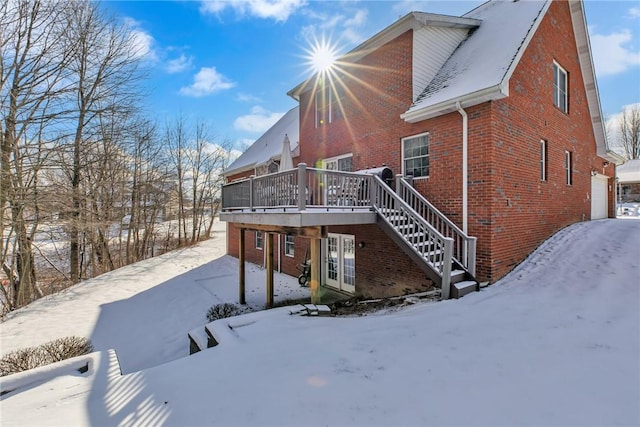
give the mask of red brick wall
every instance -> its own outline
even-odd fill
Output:
[[[550,235],[569,224],[591,218],[591,171],[597,171],[613,178],[613,166],[603,168],[604,159],[598,157],[567,2],[554,1],[512,75],[509,98],[466,108],[469,119],[469,233],[478,238],[477,276],[481,280],[496,281],[512,269]],[[318,160],[352,152],[355,170],[386,164],[396,173],[401,173],[401,141],[403,137],[429,132],[430,148],[430,177],[415,180],[416,188],[458,225],[462,226],[462,118],[458,112],[412,124],[406,123],[398,117],[409,108],[412,94],[411,66],[412,32],[408,31],[394,40],[361,59],[358,65],[345,71],[335,85],[348,88],[342,101],[343,116],[316,129],[312,95],[310,91],[301,95],[301,153],[298,161],[314,166]],[[353,227],[332,227],[330,231],[356,235],[356,242],[365,241],[365,248],[356,248],[356,290],[363,296],[376,297],[424,290],[432,285],[403,252],[375,225]],[[569,73],[569,113],[565,114],[553,106],[552,91],[554,59]],[[297,276],[297,265],[302,262],[307,241],[296,239],[296,259],[283,263],[285,270]],[[547,182],[540,181],[540,138],[548,142]],[[565,149],[573,153],[573,185],[565,184],[564,158]],[[237,253],[234,232],[230,230],[230,253]],[[614,191],[609,191],[610,217],[614,214]],[[247,249],[252,248],[253,236],[247,233]]]

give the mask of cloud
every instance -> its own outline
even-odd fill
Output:
[[[266,19],[273,19],[279,22],[285,22],[294,12],[306,5],[306,0],[236,0],[232,1],[228,0],[206,0],[201,2],[200,12],[204,14],[219,14],[226,9],[232,9],[239,15],[244,16],[246,15]]]
[[[236,98],[239,101],[243,102],[260,103],[262,102],[262,99],[256,96],[249,94],[243,93],[239,93]]]
[[[640,7],[633,7],[628,10],[628,17],[633,18],[640,18]]]
[[[217,72],[216,67],[203,67],[194,77],[194,81],[191,85],[180,89],[179,93],[186,96],[199,97],[213,94],[222,90],[230,89],[235,86],[235,83],[229,80],[223,75]]]
[[[141,23],[132,18],[124,17],[124,26],[129,30],[131,39],[133,52],[135,57],[149,59],[147,60],[156,61],[158,57],[153,47],[155,43],[154,38],[148,33],[141,28]]]
[[[411,0],[403,0],[393,5],[392,9],[396,13],[401,15],[405,15],[410,12],[415,11],[429,11],[429,1]]]
[[[251,109],[251,114],[238,117],[234,122],[234,128],[244,131],[262,133],[266,131],[282,117],[286,113],[270,112],[262,107],[256,106]]]
[[[317,22],[303,27],[301,31],[302,36],[307,40],[321,40],[323,34],[333,34],[330,38],[334,40],[338,43],[357,44],[365,40],[365,38],[360,32],[367,22],[368,14],[368,10],[364,9],[353,9],[345,13],[341,9],[340,13],[334,15],[309,11],[307,15],[310,19]]]
[[[634,109],[639,110],[640,108],[640,103],[632,103],[634,104],[624,105],[618,113],[611,115],[606,119],[605,123],[607,134],[607,139],[609,146],[609,148],[621,155],[625,155],[625,151],[621,141],[621,124],[622,116],[625,111]]]
[[[599,77],[618,74],[624,72],[630,68],[640,65],[640,54],[636,48],[629,46],[632,40],[632,34],[630,30],[626,29],[619,32],[612,33],[608,35],[596,34],[591,34],[591,41],[596,73]]]
[[[165,66],[166,73],[173,74],[183,72],[191,67],[193,61],[193,57],[182,54],[179,57],[171,60],[168,60]]]

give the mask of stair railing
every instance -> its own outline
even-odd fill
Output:
[[[430,224],[441,234],[453,240],[453,258],[473,276],[475,277],[476,262],[476,250],[477,238],[468,235],[443,214],[410,184],[405,177],[399,174],[396,178],[396,191],[402,199],[404,201]]]
[[[449,295],[451,276],[453,239],[443,235],[434,227],[430,224],[376,175],[372,175],[374,187],[373,207],[383,220],[392,228],[411,250],[418,254],[442,279],[441,287],[443,299],[448,299]]]

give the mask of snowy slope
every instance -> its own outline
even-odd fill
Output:
[[[220,320],[216,325],[229,331],[218,347],[124,376],[113,376],[104,356],[84,375],[73,373],[3,395],[0,408],[2,425],[164,425],[187,426],[214,425],[411,425],[640,425],[640,376],[640,220],[602,220],[572,225],[545,242],[528,260],[497,284],[459,300],[417,305],[401,310],[362,317],[318,318],[291,316],[285,308],[250,314],[247,319]],[[20,327],[13,318],[2,325],[3,330]],[[46,311],[32,314],[45,317]]]

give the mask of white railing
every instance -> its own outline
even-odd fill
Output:
[[[436,208],[421,194],[411,186],[409,182],[400,175],[396,177],[396,191],[403,200],[416,212],[422,217],[442,235],[453,240],[453,258],[469,272],[473,276],[475,276],[476,256],[476,237],[469,236]]]
[[[372,205],[371,200],[372,175],[312,168],[307,168],[306,164],[302,163],[295,169],[259,176],[252,176],[246,179],[235,181],[224,185],[222,191],[222,210],[250,209],[250,210],[279,208],[284,209],[293,208],[303,211],[309,207],[320,208],[344,208],[357,209],[361,208],[370,209]]]
[[[444,236],[421,216],[407,203],[378,177],[374,175],[374,181],[376,190],[374,204],[376,210],[386,223],[390,225],[412,250],[418,254],[442,279],[442,299],[448,299],[451,277],[453,239]]]

